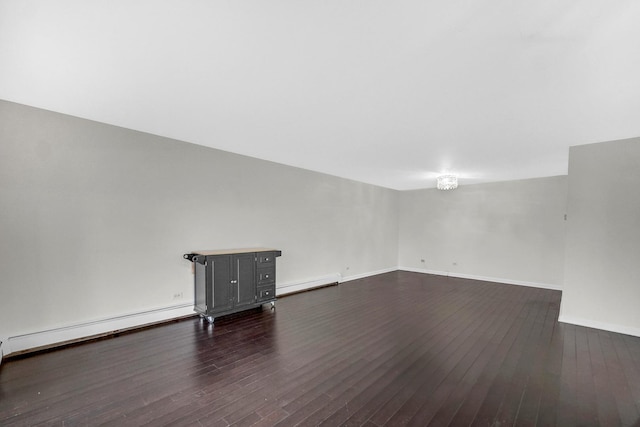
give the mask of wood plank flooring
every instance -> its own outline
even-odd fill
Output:
[[[404,272],[394,272],[279,299],[276,310],[251,311],[219,320],[213,326],[195,317],[107,339],[26,357],[5,360],[0,367],[0,425],[223,426],[404,426],[509,426],[640,426],[640,338],[557,323],[561,292],[548,290]]]

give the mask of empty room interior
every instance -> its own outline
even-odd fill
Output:
[[[640,25],[640,4],[634,1],[570,0],[534,2],[382,1],[158,1],[0,0],[0,425],[359,425],[640,426]],[[242,292],[237,252],[250,254]],[[219,261],[230,259],[223,287],[218,288]]]

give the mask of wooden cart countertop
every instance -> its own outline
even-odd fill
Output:
[[[204,256],[222,255],[233,254],[249,253],[260,252],[280,252],[280,250],[271,248],[240,248],[238,249],[232,249],[210,250],[206,250],[194,251],[191,253]]]

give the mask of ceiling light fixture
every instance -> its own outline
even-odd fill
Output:
[[[453,175],[442,175],[437,177],[437,190],[452,190],[458,188],[458,183],[457,176]]]

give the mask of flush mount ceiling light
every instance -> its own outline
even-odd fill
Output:
[[[458,183],[457,176],[453,175],[442,175],[437,177],[437,190],[452,190],[458,188]]]

